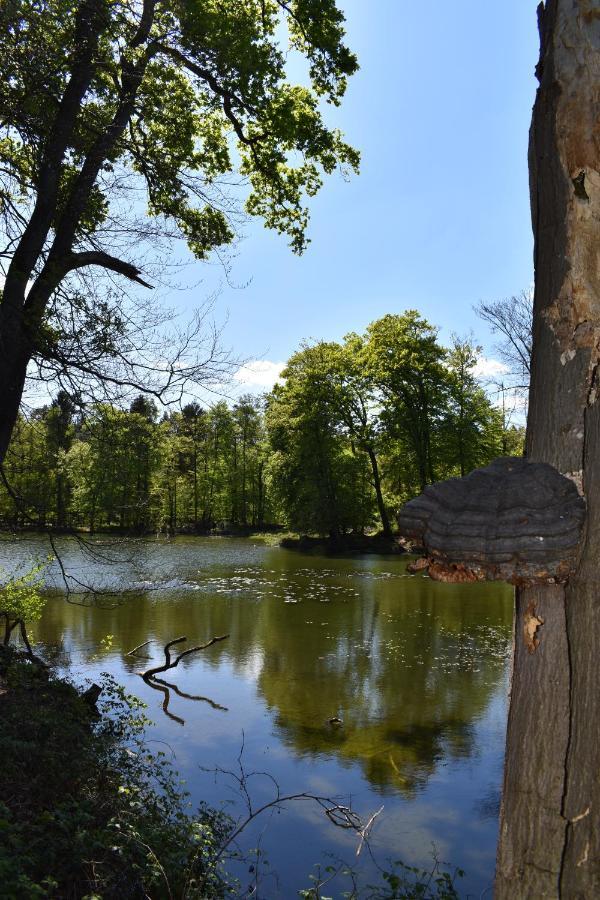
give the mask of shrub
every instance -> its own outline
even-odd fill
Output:
[[[125,693],[108,674],[103,677],[100,716],[69,682],[50,677],[39,667],[19,661],[5,648],[0,659],[4,693],[0,697],[0,760],[0,896],[14,898],[99,898],[103,900],[220,897],[232,894],[223,874],[211,863],[215,848],[225,840],[231,826],[228,817],[203,806],[195,816],[190,815],[187,795],[182,793],[176,775],[163,753],[150,753],[142,740],[146,721],[140,702]]]

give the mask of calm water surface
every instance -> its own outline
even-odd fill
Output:
[[[120,552],[100,541],[95,546],[109,556],[121,556],[117,565],[87,555],[73,542],[61,540],[61,558],[80,581],[117,589],[136,588],[136,593],[111,608],[69,603],[56,588],[34,633],[75,676],[96,679],[101,671],[109,671],[147,703],[154,725],[148,733],[156,748],[172,753],[195,802],[201,799],[239,815],[242,804],[230,778],[213,774],[215,767],[237,770],[241,748],[244,770],[269,773],[284,793],[309,792],[352,799],[352,806],[366,818],[384,805],[372,832],[371,849],[381,865],[391,858],[427,866],[434,843],[440,858],[467,870],[460,889],[463,896],[491,896],[506,712],[508,655],[511,636],[512,591],[504,585],[443,585],[406,573],[407,558],[365,557],[346,559],[305,556],[250,540],[221,538],[179,538],[127,546]],[[289,898],[308,885],[313,864],[332,862],[323,853],[341,857],[362,869],[363,884],[376,881],[376,868],[365,851],[356,860],[356,836],[331,825],[321,810],[307,803],[295,803],[243,835],[246,848],[260,844],[276,874],[262,881],[261,896]],[[164,694],[147,687],[136,672],[153,664],[125,654],[148,639],[153,661],[162,662],[162,645],[181,634],[198,643],[227,632],[229,639],[185,660],[165,677],[183,693],[206,696],[226,710],[170,692],[168,714],[163,711]],[[42,538],[0,542],[0,563],[6,567],[49,551]],[[261,774],[248,782],[256,806],[273,797],[273,782]],[[49,572],[49,586],[59,587],[57,570]],[[252,879],[246,868],[236,872],[245,885]],[[100,649],[106,635],[113,635],[110,650]],[[335,728],[328,721],[335,715],[344,722]],[[341,883],[328,892],[341,897]]]

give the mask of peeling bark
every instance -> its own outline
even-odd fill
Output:
[[[540,81],[530,133],[530,164],[532,215],[535,241],[535,286],[532,376],[527,434],[528,459],[550,463],[576,483],[587,502],[586,523],[577,568],[565,586],[518,589],[512,686],[495,895],[496,899],[530,897],[589,898],[600,896],[600,680],[598,658],[600,643],[600,242],[600,11],[597,0],[549,0],[540,10],[541,53],[537,71]],[[531,613],[544,622],[532,632]],[[528,625],[532,641],[540,640],[533,648],[524,640]]]

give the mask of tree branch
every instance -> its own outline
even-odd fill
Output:
[[[134,37],[131,45],[134,49],[144,43],[148,37],[153,23],[155,9],[157,0],[144,0],[142,14],[137,32]]]
[[[61,265],[65,255],[70,253],[77,228],[102,164],[120,139],[132,115],[138,91],[155,48],[147,47],[143,55],[135,63],[122,56],[121,61],[122,85],[117,107],[111,122],[95,141],[85,159],[56,228],[54,241],[42,270],[30,291],[26,303],[26,308],[34,321],[42,315],[49,298],[60,282]]]
[[[140,276],[141,270],[134,265],[123,260],[118,259],[103,251],[84,251],[86,252],[74,253],[67,257],[64,273],[80,268],[92,265],[96,265],[113,271],[123,275],[127,278],[147,288],[152,289],[152,285],[145,281]]]
[[[37,196],[33,212],[9,267],[6,285],[10,287],[13,281],[24,288],[46,239],[54,213],[59,186],[62,162],[80,112],[82,100],[89,88],[96,69],[95,59],[100,35],[106,22],[104,4],[96,0],[84,0],[77,10],[74,43],[73,61],[70,78],[57,111],[53,126],[44,150],[37,181]]]
[[[206,649],[216,643],[226,639],[230,636],[227,634],[220,636],[214,637],[204,645],[200,645],[187,649],[180,654],[173,660],[171,659],[170,648],[175,645],[186,641],[188,637],[184,636],[169,641],[164,647],[165,661],[164,665],[149,669],[142,673],[142,678],[148,682],[156,674],[176,667],[183,658],[193,653]]]
[[[241,143],[252,147],[259,141],[259,137],[250,138],[244,133],[243,125],[234,112],[232,106],[233,100],[246,110],[246,105],[232,92],[221,85],[213,73],[194,62],[178,50],[161,43],[157,43],[158,50],[181,64],[191,72],[207,83],[214,93],[223,99],[223,108],[226,116],[232,125],[237,136]]]

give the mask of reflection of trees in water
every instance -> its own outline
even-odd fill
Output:
[[[114,634],[114,649],[123,653],[150,638],[159,648],[175,634],[187,634],[196,641],[229,631],[230,639],[202,656],[201,666],[216,667],[225,660],[241,675],[256,678],[259,692],[273,713],[281,736],[292,752],[308,756],[331,755],[348,764],[359,763],[370,783],[381,788],[393,787],[410,794],[428,779],[442,758],[472,756],[474,723],[482,716],[503,675],[513,613],[509,590],[499,585],[438,585],[425,578],[400,578],[401,565],[379,562],[382,573],[389,568],[393,577],[378,577],[377,564],[369,561],[372,571],[358,571],[360,562],[327,561],[327,574],[322,574],[323,563],[276,550],[265,555],[265,568],[249,582],[248,591],[161,595],[143,594],[114,610],[82,610],[54,600],[49,606],[43,622],[43,638],[58,641],[65,632],[67,649],[71,641],[94,652],[105,635]],[[140,669],[140,661],[123,656],[122,663],[130,673]],[[192,658],[181,663],[183,669],[200,664]],[[344,720],[340,727],[328,722],[334,715]],[[292,593],[300,602],[283,602]],[[320,595],[332,602],[317,602]]]
[[[506,592],[485,586],[480,593],[450,590],[422,578],[404,582],[370,583],[361,593],[361,602],[351,606],[330,604],[320,621],[314,615],[310,626],[305,618],[294,627],[281,628],[278,608],[270,608],[270,621],[263,642],[265,660],[259,679],[259,687],[269,706],[274,709],[284,740],[297,752],[308,755],[332,754],[342,760],[359,762],[371,784],[384,788],[392,786],[410,794],[431,775],[441,758],[469,756],[473,753],[473,725],[486,709],[504,669],[510,634],[511,608]],[[342,727],[332,727],[327,720],[336,714],[344,721]]]

